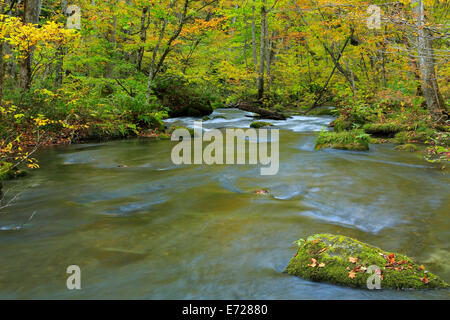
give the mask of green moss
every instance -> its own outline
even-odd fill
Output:
[[[169,131],[167,133],[171,136],[174,131],[178,129],[184,129],[188,130],[189,134],[190,132],[191,137],[194,137],[194,129],[186,127],[187,126],[177,125],[172,125],[174,126],[170,127]]]
[[[0,181],[15,179],[21,177],[23,177],[27,175],[27,171],[18,169],[16,168],[12,168],[12,164],[10,163],[4,162],[0,162]]]
[[[412,144],[403,144],[395,147],[395,149],[401,151],[414,152],[418,150],[418,147],[416,145]]]
[[[389,288],[404,289],[411,288],[416,289],[449,288],[448,284],[435,275],[427,271],[405,255],[394,253],[394,260],[402,264],[389,265],[388,258],[392,253],[345,236],[326,234],[317,234],[306,239],[297,241],[298,250],[287,266],[285,272],[310,280],[362,288],[367,288],[367,279],[372,275],[366,271],[369,266],[376,265],[381,271],[381,288]],[[356,262],[351,262],[349,258],[357,258]],[[350,277],[353,270],[354,278]],[[428,281],[424,280],[425,274]]]
[[[13,178],[14,176],[14,172],[11,170],[12,164],[7,162],[0,162],[0,181],[4,180],[8,180]]]
[[[309,115],[333,115],[335,110],[334,108],[326,107],[319,107],[321,108],[316,108],[312,110],[307,113]],[[283,109],[282,107],[280,111],[283,111]]]
[[[316,149],[327,148],[332,148],[336,149],[349,150],[362,151],[369,150],[369,135],[365,134],[362,130],[355,130],[351,131],[335,132],[330,132],[322,131],[319,135],[316,141]]]
[[[435,136],[435,132],[434,130],[429,128],[426,128],[422,130],[412,131],[402,131],[396,134],[395,137],[396,142],[402,144],[406,143],[415,142],[423,143],[429,139]]]
[[[401,131],[405,130],[405,126],[401,124],[385,122],[386,123],[370,123],[366,124],[363,126],[363,130],[367,133],[375,135],[378,135],[389,136],[389,135],[393,136],[397,133]]]
[[[336,132],[340,132],[350,130],[352,126],[352,123],[348,120],[342,118],[338,118],[331,123],[330,126],[332,126]]]
[[[251,123],[250,126],[252,128],[258,129],[264,127],[272,126],[272,124],[267,122],[261,122],[258,121]]]
[[[158,138],[164,140],[171,139],[171,135],[166,133],[163,133],[159,135]]]

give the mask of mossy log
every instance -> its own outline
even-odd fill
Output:
[[[401,254],[389,252],[345,236],[328,234],[316,234],[305,240],[301,239],[297,241],[298,251],[290,261],[285,272],[310,280],[361,288],[368,288],[368,278],[375,275],[370,270],[377,266],[381,289],[385,288],[406,289],[416,289],[449,288],[448,284],[406,256]]]

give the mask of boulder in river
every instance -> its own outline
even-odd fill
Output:
[[[160,101],[162,105],[169,109],[168,113],[170,117],[180,117],[184,116],[201,117],[209,115],[214,111],[211,104],[211,97],[202,91],[188,84],[186,80],[179,78],[169,78],[160,79],[155,82],[152,89],[155,94]]]
[[[305,239],[297,240],[298,251],[290,261],[285,272],[310,280],[362,288],[369,288],[368,285],[375,277],[379,277],[380,288],[413,289],[449,288],[449,285],[437,276],[427,271],[424,266],[420,266],[405,255],[385,251],[381,249],[345,236],[328,234],[316,234]]]

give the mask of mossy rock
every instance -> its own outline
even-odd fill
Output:
[[[204,116],[202,119],[202,121],[209,121],[210,119],[210,117],[208,116]]]
[[[367,133],[380,136],[392,136],[392,137],[397,133],[402,131],[406,129],[405,125],[394,123],[385,122],[387,123],[370,123],[366,124],[363,126],[363,130]]]
[[[433,129],[429,128],[427,128],[423,130],[411,131],[402,131],[396,134],[395,137],[396,142],[403,144],[406,143],[412,142],[416,142],[423,143],[432,137],[434,137],[436,133]]]
[[[12,168],[12,164],[7,162],[0,162],[0,181],[16,179],[17,178],[23,177],[27,175],[27,171],[18,169],[16,168]]]
[[[213,117],[212,116],[212,120],[217,119],[228,119],[224,116],[222,115],[218,115]]]
[[[253,128],[257,129],[265,127],[274,126],[270,123],[266,122],[255,121],[250,124],[250,127]]]
[[[332,132],[321,132],[318,137],[316,141],[316,149],[329,148],[345,150],[360,151],[365,151],[369,150],[369,136],[360,130],[352,130],[354,131]]]
[[[380,288],[409,289],[424,289],[449,288],[448,284],[406,256],[401,254],[389,252],[345,236],[328,234],[316,234],[305,240],[301,239],[297,242],[298,250],[287,266],[285,272],[310,280],[367,289],[367,280],[373,273],[368,272],[370,266],[377,266],[380,271]]]
[[[404,145],[399,145],[395,147],[395,150],[401,151],[414,152],[418,150],[418,147],[416,145],[412,144],[402,144]]]

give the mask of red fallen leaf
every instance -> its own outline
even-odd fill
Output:
[[[395,262],[395,254],[390,254],[392,255],[388,255],[387,257],[389,261],[389,263],[391,263]]]
[[[429,282],[429,281],[426,275],[424,275],[424,277],[419,280],[423,282],[426,284],[430,283]]]

